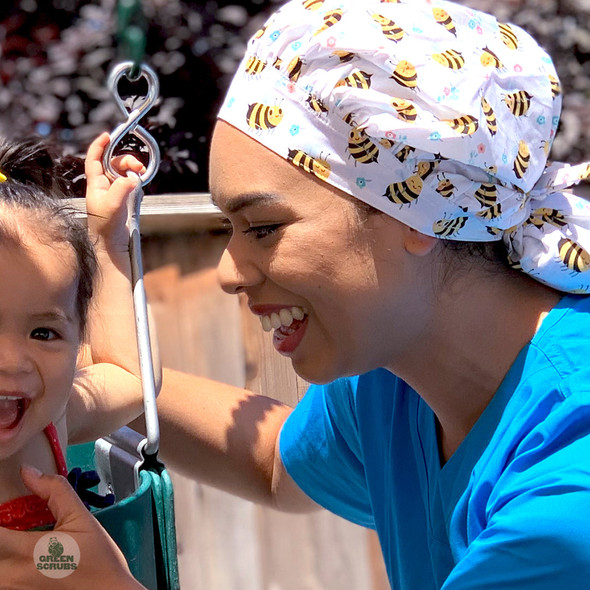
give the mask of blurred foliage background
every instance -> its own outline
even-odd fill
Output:
[[[83,154],[90,141],[101,132],[113,128],[123,120],[107,86],[108,71],[123,56],[118,31],[117,0],[13,0],[3,4],[0,20],[0,134],[17,137],[36,135],[53,140],[68,154]],[[160,101],[143,123],[161,144],[162,163],[159,173],[145,191],[151,193],[207,191],[207,162],[208,146],[216,113],[231,77],[244,53],[247,40],[279,4],[280,0],[193,0],[143,0],[141,4],[146,32],[145,61],[157,71],[160,81]],[[553,57],[564,88],[564,104],[562,120],[551,155],[553,159],[575,162],[590,158],[590,0],[462,0],[463,4],[493,13],[502,21],[518,24],[530,32]]]

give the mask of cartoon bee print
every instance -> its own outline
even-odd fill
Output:
[[[283,60],[279,57],[277,57],[273,63],[273,68],[278,69],[276,70],[280,69],[283,62]]]
[[[253,55],[249,57],[246,63],[245,68],[246,73],[250,75],[255,75],[259,74],[263,71],[267,64],[255,56]]]
[[[379,149],[375,143],[368,137],[363,128],[353,128],[349,134],[348,145],[348,150],[356,162],[367,164],[378,161]]]
[[[303,62],[299,56],[295,56],[288,65],[286,70],[288,77],[291,82],[297,82],[301,73],[303,65]]]
[[[439,182],[435,190],[441,196],[448,199],[454,195],[455,187],[449,179],[443,177],[439,178]]]
[[[532,213],[527,221],[527,224],[532,224],[540,228],[546,223],[554,226],[560,229],[567,226],[568,222],[562,212],[552,208],[539,208]]]
[[[518,116],[522,116],[526,114],[530,107],[532,95],[530,95],[526,90],[520,90],[512,93],[507,93],[502,100],[513,115]]]
[[[353,60],[356,56],[356,54],[352,52],[344,51],[340,50],[336,50],[332,52],[332,56],[333,55],[339,58],[340,63],[347,63]]]
[[[518,48],[518,40],[517,36],[513,30],[510,26],[511,25],[499,23],[500,36],[503,42],[509,49],[514,50]]]
[[[307,10],[313,11],[318,9],[321,8],[324,3],[325,0],[304,0],[302,4],[303,8]]]
[[[485,46],[482,51],[480,58],[480,62],[482,66],[487,67],[493,67],[497,69],[503,69],[504,67],[502,63],[496,54],[492,50]]]
[[[327,113],[328,109],[322,100],[311,93],[306,102],[314,112],[318,113]]]
[[[293,149],[289,149],[287,158],[290,162],[322,180],[325,180],[329,177],[331,170],[329,163],[325,159],[319,158],[315,158],[306,153],[301,150]]]
[[[347,114],[343,117],[343,121],[347,124],[352,127],[356,127],[357,126],[354,120],[354,115],[352,112]]]
[[[313,37],[325,31],[336,24],[340,21],[343,15],[342,9],[334,9],[324,15],[323,20],[324,22],[321,28],[316,31],[313,35]]]
[[[550,82],[552,97],[554,99],[561,94],[561,86],[558,79],[554,76],[552,75],[548,75],[548,78]]]
[[[383,147],[388,150],[394,147],[395,143],[393,141],[386,138],[382,138],[380,139],[379,140],[379,144]]]
[[[497,132],[497,119],[493,110],[491,106],[487,100],[482,96],[481,103],[482,111],[484,115],[486,123],[487,129],[493,137]]]
[[[346,86],[353,88],[364,89],[369,89],[371,85],[371,78],[372,74],[369,74],[363,71],[357,69],[347,76],[341,79],[336,83],[335,87],[339,87]]]
[[[490,226],[486,226],[486,229],[490,235],[495,236],[496,236],[501,233],[502,233],[502,230],[496,227]]]
[[[522,270],[522,266],[520,262],[520,260],[516,260],[514,259],[509,255],[507,255],[507,260],[508,264],[512,269],[521,271]]]
[[[460,52],[451,49],[444,52],[432,54],[432,58],[439,64],[452,70],[458,70],[462,68],[465,64],[465,60]]]
[[[497,198],[497,189],[495,184],[491,183],[481,183],[478,189],[475,191],[474,196],[479,203],[483,207],[491,207],[495,205]]]
[[[531,154],[528,146],[526,142],[520,139],[518,152],[513,165],[513,170],[517,178],[522,179],[529,167]]]
[[[397,111],[398,117],[404,121],[411,123],[415,122],[417,118],[417,112],[416,108],[410,101],[403,99],[395,97],[391,99],[391,103],[395,110]]]
[[[439,162],[435,160],[433,161],[420,161],[417,165],[416,172],[421,179],[425,179],[435,170],[439,163]]]
[[[573,272],[579,273],[587,271],[590,267],[590,254],[576,242],[567,238],[563,238],[558,242],[559,256],[562,262]]]
[[[415,148],[407,145],[404,145],[395,155],[395,156],[401,163],[405,162],[413,151],[415,151]]]
[[[435,7],[432,12],[436,22],[443,26],[451,33],[456,37],[457,36],[455,27],[452,19],[448,13],[442,8]]]
[[[382,32],[386,38],[397,43],[397,42],[401,41],[404,36],[405,32],[403,29],[392,20],[382,15],[376,13],[372,15],[373,20],[381,26]]]
[[[468,217],[463,216],[452,219],[442,219],[433,223],[432,230],[435,235],[441,238],[447,238],[455,235],[458,231],[464,227]]]
[[[413,175],[404,181],[390,184],[387,188],[384,194],[389,200],[396,204],[403,205],[410,204],[416,200],[422,191],[423,185],[422,179],[417,175]]]
[[[278,126],[283,118],[283,112],[281,108],[277,106],[271,106],[260,103],[253,103],[249,105],[246,116],[247,122],[252,129],[261,130],[269,130]]]
[[[492,206],[479,211],[476,215],[480,217],[488,220],[492,220],[498,218],[501,214],[502,210],[500,202]]]
[[[402,60],[397,65],[393,73],[390,77],[402,86],[411,89],[415,88],[417,85],[417,73],[413,64],[406,60]]]
[[[479,124],[478,120],[473,116],[469,115],[465,115],[456,119],[448,120],[442,120],[458,133],[468,135],[475,133],[478,128]]]
[[[260,39],[264,34],[266,30],[267,26],[265,24],[264,26],[257,30],[253,36],[253,39]]]

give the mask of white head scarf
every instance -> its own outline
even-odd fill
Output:
[[[561,87],[551,59],[522,28],[497,22],[494,17],[444,0],[379,1],[375,0],[292,0],[275,13],[251,40],[218,116],[299,167],[427,235],[462,241],[505,241],[510,262],[540,281],[564,291],[590,293],[590,203],[563,190],[589,175],[590,165],[547,164],[547,156],[558,124],[561,105]]]

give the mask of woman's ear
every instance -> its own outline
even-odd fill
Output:
[[[408,226],[404,238],[404,246],[407,253],[417,256],[425,256],[431,253],[438,241],[438,239],[434,237],[426,235]]]

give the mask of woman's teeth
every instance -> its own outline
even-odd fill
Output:
[[[277,313],[273,313],[270,315],[264,315],[260,316],[262,327],[265,332],[269,332],[273,329],[277,329],[283,327],[290,327],[294,320],[302,320],[305,316],[305,312],[302,308],[296,307],[291,308],[283,308]]]

